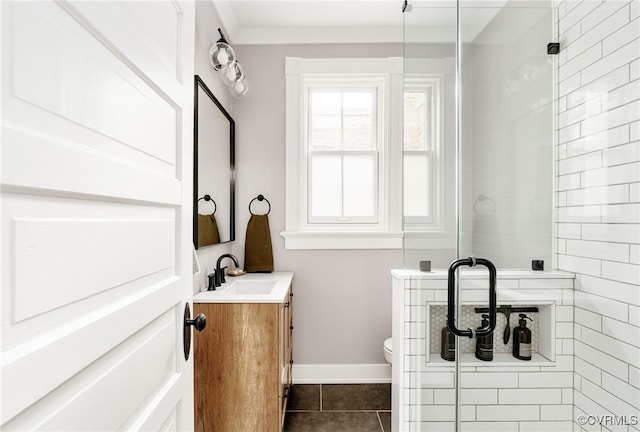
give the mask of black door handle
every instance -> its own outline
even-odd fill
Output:
[[[456,260],[450,266],[448,272],[448,305],[447,328],[454,334],[458,336],[465,336],[471,338],[490,335],[494,331],[496,324],[497,303],[496,296],[496,269],[492,262],[482,258],[468,257],[470,258]],[[470,267],[474,267],[479,264],[485,266],[489,271],[489,326],[476,330],[469,328],[465,330],[458,329],[455,324],[455,314],[456,310],[455,303],[455,273],[458,267],[465,265]]]
[[[206,317],[203,313],[199,313],[194,319],[191,319],[191,315],[190,310],[188,302],[185,306],[184,314],[183,335],[183,347],[185,359],[186,360],[190,359],[189,358],[191,339],[191,331],[190,327],[192,326],[199,332],[203,330],[206,326]]]
[[[199,313],[193,320],[189,319],[185,320],[185,325],[188,326],[193,326],[196,330],[200,332],[201,331],[206,327],[206,317],[203,313]]]

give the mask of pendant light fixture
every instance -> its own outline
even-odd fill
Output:
[[[236,62],[235,52],[226,40],[220,28],[218,30],[221,37],[214,45],[212,45],[209,51],[209,60],[214,70],[219,71],[231,65]]]
[[[221,80],[227,85],[232,96],[238,98],[245,95],[248,91],[248,84],[243,69],[237,60],[235,52],[226,40],[220,28],[218,30],[221,37],[209,50],[209,60],[212,68],[220,73]]]

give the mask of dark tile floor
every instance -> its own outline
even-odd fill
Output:
[[[293,386],[288,404],[284,432],[389,432],[391,428],[391,384],[299,384]]]

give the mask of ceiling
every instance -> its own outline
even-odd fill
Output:
[[[318,43],[402,43],[405,37],[404,28],[406,19],[406,35],[409,40],[424,42],[453,42],[456,36],[456,0],[410,0],[410,11],[402,12],[404,0],[211,0],[223,24],[227,38],[233,45],[262,44]],[[463,39],[472,40],[493,17],[506,0],[467,0],[471,6],[468,14],[462,14]]]

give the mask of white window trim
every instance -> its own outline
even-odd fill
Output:
[[[285,240],[285,249],[400,249],[403,245],[402,216],[402,156],[403,61],[401,57],[375,59],[310,59],[288,56],[285,60],[286,86],[286,197],[285,230],[281,234]],[[380,185],[379,196],[380,215],[377,224],[306,224],[306,162],[303,150],[305,111],[304,102],[305,81],[320,78],[327,75],[342,76],[357,75],[384,79],[384,115],[386,127],[380,141],[379,151],[387,157],[382,161],[381,172],[386,180]]]

